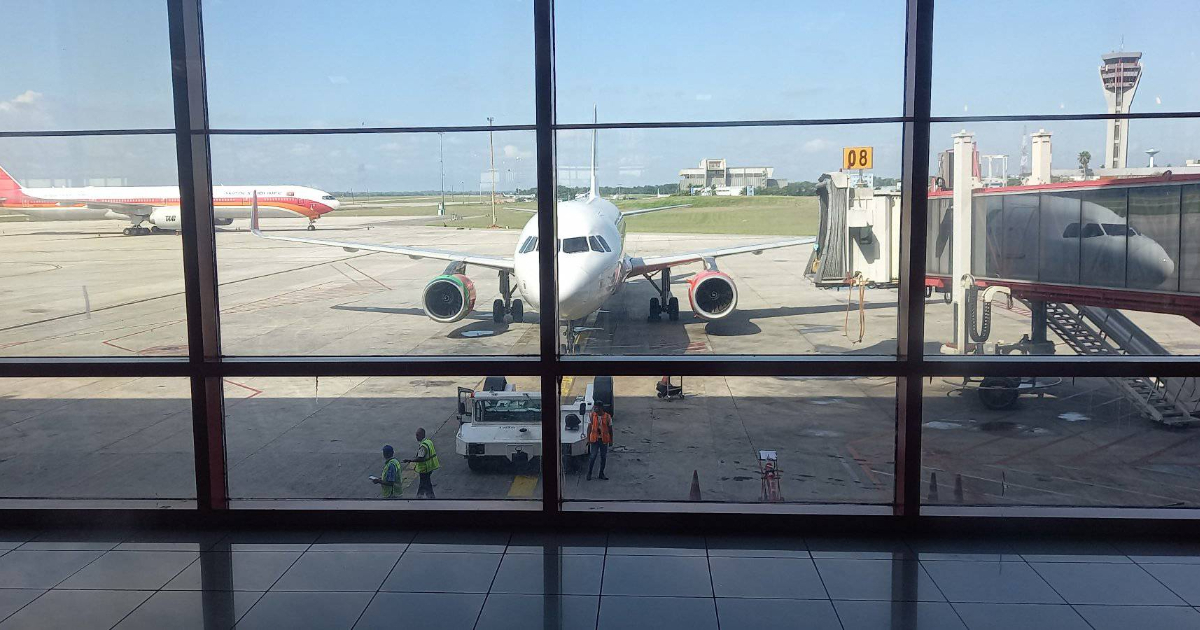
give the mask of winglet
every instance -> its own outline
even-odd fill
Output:
[[[14,179],[0,166],[0,198],[18,200],[23,197],[22,188],[20,184]]]
[[[597,135],[597,130],[593,127],[591,150],[591,179],[590,184],[589,199],[593,199],[599,197],[597,174],[596,141]],[[593,114],[593,123],[597,123],[597,111],[594,103]]]
[[[259,221],[259,209],[258,205],[257,190],[252,190],[251,217],[251,232],[257,236],[261,236]]]

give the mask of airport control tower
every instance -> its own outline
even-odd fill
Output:
[[[1128,113],[1141,77],[1142,70],[1140,52],[1114,52],[1102,56],[1103,63],[1099,70],[1109,113]],[[1127,164],[1127,156],[1129,120],[1108,120],[1104,166],[1108,168],[1125,168]]]

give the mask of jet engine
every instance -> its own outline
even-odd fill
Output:
[[[472,281],[465,274],[448,274],[436,277],[428,283],[423,293],[423,307],[429,318],[441,323],[450,323],[460,321],[469,314],[475,306],[476,290]]]
[[[731,277],[724,273],[714,270],[706,270],[692,277],[689,281],[689,298],[694,314],[705,320],[716,320],[721,319],[733,312],[737,304],[737,291],[736,286]]]
[[[228,226],[232,224],[235,219],[228,217],[223,218],[219,217],[214,219],[214,224],[218,226]]]
[[[149,217],[149,222],[161,230],[170,231],[177,231],[181,230],[181,225],[180,218],[181,212],[179,207],[155,207]]]

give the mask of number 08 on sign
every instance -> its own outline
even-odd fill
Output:
[[[873,147],[843,147],[843,170],[860,169],[869,169],[873,168]]]

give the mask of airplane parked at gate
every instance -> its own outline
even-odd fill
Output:
[[[705,269],[688,280],[690,304],[695,315],[707,321],[726,317],[736,309],[738,295],[735,280],[717,268],[717,257],[812,244],[815,237],[803,237],[764,243],[724,247],[667,255],[636,257],[625,254],[626,217],[681,207],[676,205],[621,212],[614,204],[600,196],[596,173],[596,142],[593,130],[590,191],[582,198],[557,203],[558,295],[559,317],[568,323],[568,344],[572,343],[574,323],[590,315],[632,278],[645,277],[659,293],[649,301],[649,319],[658,320],[664,312],[672,322],[679,317],[679,300],[671,294],[671,268],[701,261]],[[468,265],[495,270],[499,272],[501,297],[492,302],[493,321],[522,321],[524,304],[512,295],[517,291],[533,308],[538,308],[539,295],[538,218],[532,218],[523,229],[512,258],[396,245],[368,244],[263,234],[255,216],[250,223],[254,235],[267,239],[339,247],[351,252],[368,251],[448,261],[447,269],[428,283],[421,298],[425,313],[436,322],[449,323],[464,319],[475,306],[476,288],[466,273]]]
[[[124,235],[139,235],[180,230],[180,202],[178,186],[123,187],[24,188],[0,167],[0,209],[10,210],[41,220],[69,221],[103,219],[128,219],[132,225],[123,230]],[[250,218],[252,192],[257,191],[263,218],[309,218],[308,230],[314,230],[317,218],[338,208],[339,201],[329,193],[306,187],[282,186],[213,186],[214,218],[217,225],[230,225],[234,219]]]

